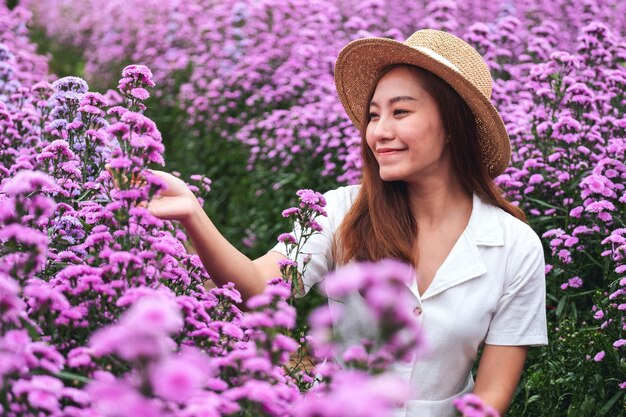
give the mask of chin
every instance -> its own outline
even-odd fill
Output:
[[[405,180],[405,176],[401,175],[397,173],[383,172],[379,172],[379,177],[380,177],[382,181],[388,182],[397,181],[401,181]]]

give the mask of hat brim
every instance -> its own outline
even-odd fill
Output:
[[[510,141],[503,120],[489,99],[476,87],[462,75],[445,63],[428,54],[403,43],[388,38],[367,38],[353,41],[342,49],[336,61],[334,77],[338,95],[350,119],[359,130],[363,130],[374,85],[381,71],[388,66],[396,64],[405,64],[417,66],[433,73],[449,84],[464,100],[475,116],[480,151],[492,178],[503,172],[509,164],[511,153]]]

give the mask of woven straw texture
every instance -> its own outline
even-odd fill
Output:
[[[383,38],[371,38],[361,39],[351,42],[341,50],[335,66],[335,82],[339,97],[348,115],[356,127],[362,131],[367,117],[368,104],[374,89],[374,84],[381,70],[388,66],[396,64],[408,64],[423,68],[437,75],[455,89],[468,105],[475,117],[481,154],[491,176],[494,177],[502,173],[509,164],[511,154],[510,141],[502,119],[490,100],[492,88],[492,79],[488,68],[480,54],[468,44],[456,36],[440,31],[427,29],[416,32],[404,42]]]

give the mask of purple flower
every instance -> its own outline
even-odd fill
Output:
[[[132,305],[120,318],[119,323],[99,330],[92,336],[90,344],[97,356],[115,353],[126,360],[151,359],[160,358],[173,348],[169,334],[179,331],[183,324],[179,309],[174,301],[164,296],[157,296],[153,295],[141,298]]]
[[[171,334],[180,330],[183,325],[183,323],[179,308],[174,301],[168,298],[156,296],[140,298],[122,317],[121,319],[124,324],[132,328],[142,329],[142,332],[147,332],[161,334]]]
[[[135,112],[127,111],[120,116],[121,122],[131,125],[134,132],[150,135],[157,133],[158,131],[154,122],[148,118],[141,114]]]
[[[300,210],[299,208],[295,207],[290,207],[290,208],[283,210],[281,214],[282,214],[283,217],[287,218],[294,214],[298,213]]]
[[[323,228],[319,223],[314,220],[311,220],[309,225],[311,229],[312,230],[316,232],[322,232]]]
[[[143,65],[129,65],[122,70],[122,76],[134,79],[145,83],[150,86],[154,86],[153,80],[153,75],[150,69]]]
[[[538,184],[544,181],[544,179],[542,175],[540,174],[534,174],[529,178],[528,183],[532,185],[533,184]]]
[[[571,252],[570,251],[565,249],[562,249],[557,252],[558,259],[559,258],[563,263],[568,264],[572,262]]]
[[[45,375],[35,375],[29,380],[20,379],[14,383],[11,389],[16,396],[26,395],[30,406],[39,409],[45,410],[51,413],[58,413],[60,410],[59,400],[62,394],[63,388],[63,383],[56,378]]]
[[[604,351],[600,351],[593,357],[594,361],[599,362],[603,360],[605,356],[605,352]]]
[[[199,394],[207,375],[203,370],[202,363],[205,360],[199,352],[197,355],[183,354],[166,358],[151,369],[151,380],[155,393],[166,400],[178,403],[183,403],[188,400],[191,396]]]
[[[420,326],[413,313],[415,307],[414,300],[407,286],[415,276],[413,268],[409,265],[394,260],[385,260],[377,263],[354,263],[343,267],[326,277],[324,289],[331,299],[350,305],[354,304],[368,313],[359,319],[363,321],[363,334],[359,336],[351,335],[353,339],[369,341],[367,367],[384,370],[392,361],[408,361],[414,359],[424,348]],[[324,319],[329,317],[324,313],[311,322],[314,339],[314,350],[321,356],[327,356],[340,346],[344,348],[349,346],[340,333],[335,335],[324,323]],[[344,317],[345,309],[334,304],[331,311],[333,324],[341,327],[346,320],[355,320],[355,317]]]
[[[398,405],[403,404],[409,397],[407,384],[390,375],[369,376],[365,372],[355,371],[333,372],[332,384],[326,389],[314,389],[305,394],[301,399],[292,409],[296,417],[313,417],[322,415],[329,416],[382,416],[391,415]],[[350,404],[349,412],[336,405],[338,404]]]
[[[573,288],[579,288],[582,286],[583,282],[581,278],[579,277],[572,277],[574,278],[570,278],[568,281],[569,286]]]
[[[97,415],[107,417],[114,417],[123,416],[127,417],[139,415],[159,417],[165,417],[166,414],[161,413],[154,401],[141,395],[131,384],[123,380],[116,380],[112,377],[93,380],[86,388],[87,393],[89,394],[93,402],[92,406]]]
[[[584,210],[584,208],[580,206],[573,208],[570,212],[570,216],[578,219]]]
[[[296,267],[298,266],[297,262],[294,261],[289,259],[281,259],[278,263],[279,267],[282,269],[292,267]]]
[[[362,345],[353,345],[344,351],[342,359],[346,362],[367,363],[368,355],[365,349]]]
[[[130,90],[130,95],[135,98],[139,100],[146,100],[150,95],[148,91],[146,89],[137,87],[139,88],[134,88]]]
[[[240,340],[244,337],[244,333],[242,329],[238,325],[231,323],[225,322],[227,323],[223,323],[221,327],[222,333],[230,337]]]
[[[125,113],[129,111],[127,108],[120,106],[113,106],[107,110],[107,114],[110,115],[116,116],[117,118],[121,118],[121,116]]]
[[[613,347],[617,349],[626,345],[626,339],[618,339],[620,340],[616,340],[613,344]]]
[[[300,198],[301,202],[305,204],[311,205],[315,204],[324,207],[326,202],[322,194],[309,189],[302,189],[295,192]]]
[[[95,92],[88,92],[84,95],[80,105],[89,105],[94,106],[98,108],[106,107],[108,104],[108,98],[99,93]]]
[[[599,201],[595,201],[586,206],[585,211],[595,213],[599,213],[605,210],[614,211],[616,210],[614,204],[609,201],[603,200]]]
[[[461,397],[455,399],[454,402],[455,407],[459,410],[464,417],[500,417],[499,413],[492,407],[486,404],[481,398],[474,394],[470,393],[471,394],[466,394]]]
[[[370,263],[366,262],[357,264],[357,263],[348,265],[327,276],[325,283],[325,289],[329,296],[343,297],[357,291],[364,286],[382,279],[381,277],[385,277],[388,282],[396,281],[404,285],[409,284],[414,278],[415,271],[411,266],[401,262],[393,260],[384,260],[377,263]]]
[[[57,351],[55,347],[46,344],[42,342],[33,342],[26,346],[24,353],[26,362],[30,368],[34,369],[38,368],[53,373],[60,372],[62,369],[65,361],[63,356]]]
[[[111,326],[102,328],[95,332],[90,340],[90,346],[93,350],[95,356],[104,356],[110,354],[115,354],[124,359],[130,361],[136,361],[157,360],[173,350],[174,346],[172,341],[164,335],[156,334],[148,330],[143,332],[133,327],[127,326],[123,325]]]
[[[54,179],[48,175],[42,172],[36,171],[23,170],[14,175],[13,178],[6,182],[2,187],[2,192],[3,192],[9,195],[28,194],[37,191],[53,191],[58,188]]]
[[[83,347],[73,348],[68,354],[67,357],[67,365],[72,368],[84,367],[92,364],[92,360],[91,355],[93,353],[91,349]]]
[[[86,82],[81,78],[73,76],[67,76],[57,80],[52,83],[52,87],[58,91],[62,91],[64,92],[69,91],[83,94],[88,91],[88,86]]]
[[[20,287],[18,283],[6,274],[0,272],[0,316],[4,320],[11,322],[16,320],[20,314],[24,309],[26,305],[19,296],[20,291]]]
[[[297,244],[297,240],[293,234],[287,233],[283,233],[278,236],[277,240],[282,243],[291,244]]]

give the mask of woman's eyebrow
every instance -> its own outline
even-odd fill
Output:
[[[389,100],[389,104],[394,104],[401,101],[417,101],[414,97],[408,96],[397,96]],[[378,107],[380,106],[374,101],[371,101],[369,106],[373,106]]]

